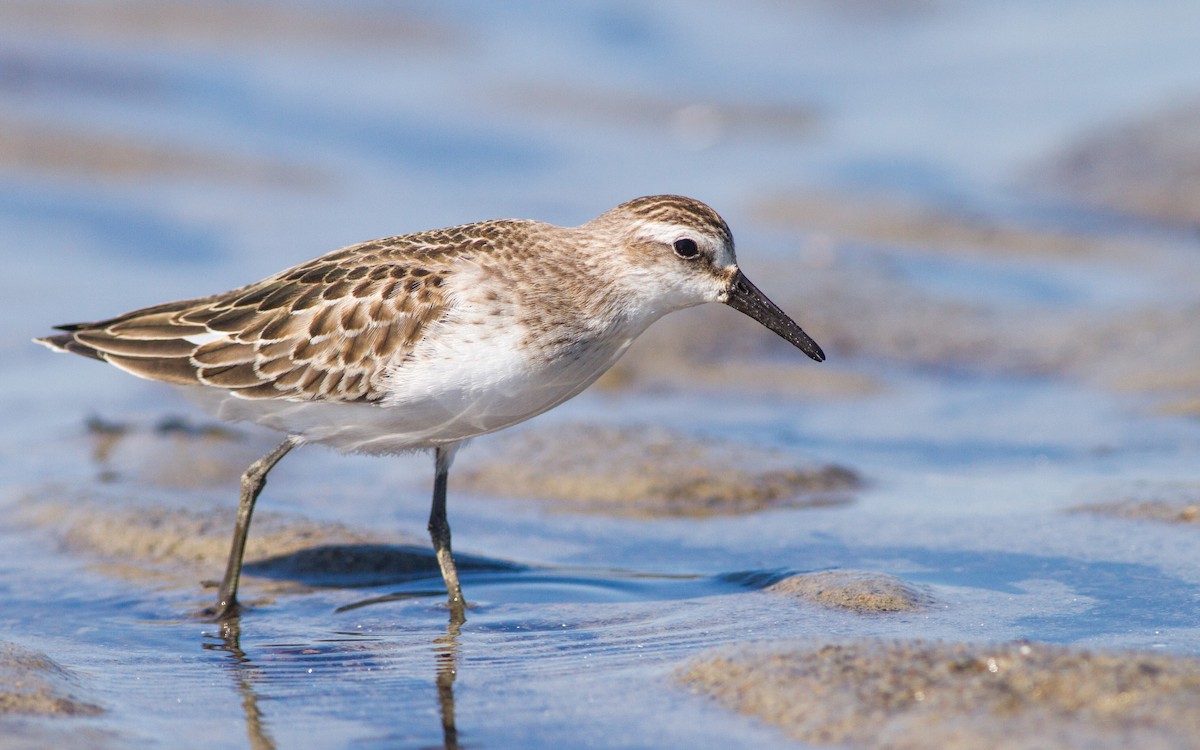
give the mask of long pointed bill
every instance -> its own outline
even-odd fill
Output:
[[[825,356],[820,346],[793,320],[751,283],[739,269],[735,274],[726,292],[725,304],[754,319],[798,348],[818,363],[825,360]]]

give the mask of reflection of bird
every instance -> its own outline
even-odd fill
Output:
[[[745,278],[736,265],[732,236],[725,222],[707,205],[681,196],[652,196],[629,201],[576,228],[564,228],[527,220],[498,220],[371,241],[339,250],[227,293],[148,307],[100,322],[60,326],[64,333],[37,340],[52,348],[98,358],[136,375],[180,386],[225,419],[251,421],[287,434],[283,442],[244,473],[237,526],[215,613],[222,618],[237,612],[236,589],[253,505],[273,465],[298,444],[323,443],[345,451],[386,454],[418,449],[435,450],[436,474],[429,528],[453,609],[461,618],[463,606],[445,513],[446,477],[457,448],[466,440],[526,420],[574,396],[607,370],[650,323],[667,313],[706,302],[722,302],[758,320],[819,362],[825,358],[817,343]]]

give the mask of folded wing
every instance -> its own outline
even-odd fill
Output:
[[[401,237],[344,249],[231,292],[145,308],[100,322],[60,326],[64,333],[38,340],[50,347],[100,359],[136,375],[173,384],[221,388],[247,399],[374,401],[382,399],[381,382],[385,369],[402,362],[424,335],[427,327],[442,317],[449,302],[443,288],[446,270],[444,254],[431,247],[414,248]]]

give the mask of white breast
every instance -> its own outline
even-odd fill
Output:
[[[639,332],[618,325],[575,340],[571,344],[539,342],[510,310],[498,316],[489,304],[466,301],[426,336],[408,361],[398,363],[385,379],[384,409],[402,412],[404,426],[422,434],[422,440],[438,441],[457,440],[501,429],[548,410],[582,391],[618,359]]]

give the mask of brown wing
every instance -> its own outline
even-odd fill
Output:
[[[491,233],[482,225],[469,226],[380,240],[346,248],[227,293],[144,308],[106,321],[60,327],[65,333],[39,340],[51,347],[101,359],[136,375],[180,385],[205,385],[226,389],[241,397],[298,400],[370,401],[381,399],[381,375],[390,364],[402,361],[421,339],[428,325],[442,317],[449,302],[443,287],[453,257],[489,250]]]

